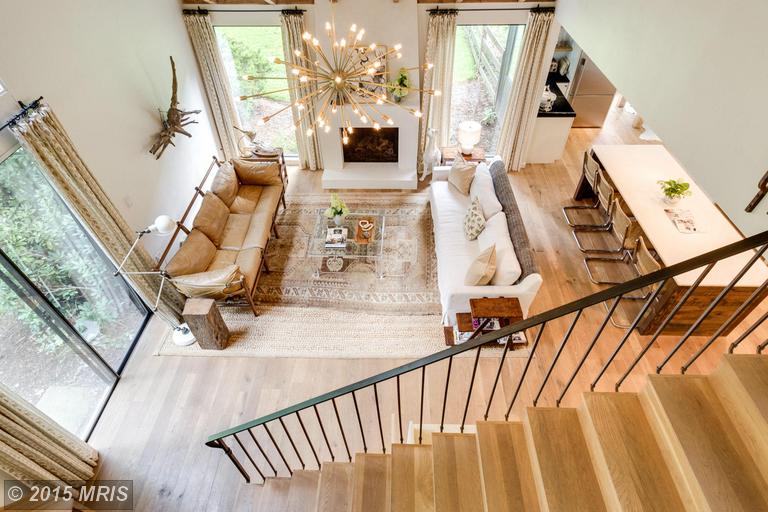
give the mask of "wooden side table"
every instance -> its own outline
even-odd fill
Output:
[[[182,315],[201,348],[220,350],[226,347],[230,334],[228,329],[221,316],[220,312],[213,299],[201,298],[192,298],[186,300],[185,306]]]
[[[498,319],[499,329],[516,322],[522,321],[524,317],[521,306],[518,299],[514,297],[500,297],[498,298],[476,298],[470,299],[470,313],[456,313],[458,333],[473,333],[484,318]],[[456,344],[453,327],[447,325],[444,329],[446,345],[451,346]],[[483,330],[481,334],[486,334],[497,329],[488,328]]]
[[[441,165],[451,165],[459,153],[459,149],[458,146],[441,147]],[[483,148],[475,147],[471,155],[461,155],[467,162],[485,162],[485,152]]]

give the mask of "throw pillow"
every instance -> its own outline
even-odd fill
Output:
[[[229,216],[229,209],[225,203],[215,194],[209,192],[205,194],[200,208],[193,222],[193,228],[197,228],[204,234],[217,246],[219,245]]]
[[[216,254],[216,246],[200,231],[194,228],[189,234],[184,242],[165,268],[166,272],[172,277],[176,277],[205,271],[213,260]]]
[[[280,167],[278,163],[273,161],[252,161],[240,159],[233,159],[234,169],[241,183],[245,185],[281,185],[282,181],[280,173]]]
[[[470,265],[465,278],[465,284],[469,286],[482,286],[486,285],[491,281],[496,269],[496,250],[495,246],[491,246],[480,253]]]
[[[238,178],[231,163],[226,162],[220,166],[212,183],[211,187],[211,191],[219,197],[228,207],[231,206],[237,195],[239,187]]]
[[[464,233],[466,238],[471,241],[476,239],[480,233],[484,230],[486,223],[482,211],[479,200],[475,198],[468,209],[464,219]]]
[[[454,161],[448,176],[448,182],[454,186],[458,190],[465,195],[469,194],[471,184],[475,175],[476,168],[476,164],[464,161],[459,155]]]
[[[471,198],[479,198],[483,213],[486,220],[502,210],[502,206],[497,197],[491,176],[485,163],[481,163],[477,167],[474,178],[471,184],[469,194]]]
[[[502,211],[495,215],[486,221],[486,226],[482,233],[478,236],[478,241],[480,248],[486,248],[492,246],[496,246],[496,271],[491,281],[491,285],[508,286],[513,285],[520,277],[522,272],[521,267],[516,255],[514,246],[509,234],[506,216]]]

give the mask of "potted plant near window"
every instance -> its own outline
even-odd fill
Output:
[[[343,217],[349,213],[349,209],[345,203],[334,193],[332,196],[330,206],[323,212],[326,218],[333,219],[336,226],[341,226],[343,219]]]
[[[666,180],[660,180],[658,182],[664,195],[664,201],[668,204],[675,204],[683,198],[691,195],[690,187],[690,183],[675,179],[670,179]]]
[[[386,84],[387,89],[393,97],[394,101],[398,103],[408,95],[410,86],[409,74],[407,68],[400,68],[397,79]]]

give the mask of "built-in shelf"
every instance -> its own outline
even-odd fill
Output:
[[[573,47],[569,45],[564,44],[562,45],[558,44],[555,49],[555,52],[571,52],[573,49]]]

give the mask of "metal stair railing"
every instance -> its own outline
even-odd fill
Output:
[[[546,327],[555,321],[572,315],[572,319],[547,367],[545,374],[530,405],[536,407],[585,309],[604,303],[607,311],[555,402],[558,407],[589,359],[595,346],[623,297],[631,292],[648,288],[653,289],[626,331],[590,383],[589,388],[594,390],[625,345],[668,281],[678,275],[703,268],[696,280],[678,300],[614,385],[616,392],[642,360],[672,319],[719,261],[743,253],[752,253],[748,262],[706,307],[656,369],[657,374],[683,346],[754,264],[762,259],[768,247],[768,230],[726,246],[601,291],[528,318],[487,334],[480,334],[488,319],[463,343],[326,393],[209,436],[205,445],[222,450],[247,482],[252,479],[244,464],[248,460],[263,482],[265,473],[239,435],[247,432],[273,475],[279,474],[267,452],[276,453],[290,475],[296,465],[290,464],[270,428],[278,425],[288,440],[291,451],[302,469],[306,467],[296,441],[285,424],[288,419],[294,416],[317,465],[321,466],[320,447],[313,444],[305,424],[314,416],[330,460],[335,461],[340,454],[334,451],[328,437],[329,428],[337,429],[344,447],[343,457],[352,462],[348,435],[357,428],[364,452],[369,450],[358,400],[360,391],[372,388],[381,453],[386,453],[380,406],[380,390],[383,383],[392,381],[396,384],[398,438],[403,443],[401,376],[420,371],[420,384],[418,443],[422,443],[426,367],[448,360],[440,420],[440,432],[444,430],[446,406],[454,356],[475,349],[472,373],[468,384],[460,428],[463,433],[466,423],[482,346],[506,337],[483,417],[487,420],[510,346],[509,337],[513,334],[538,328],[504,417],[508,419],[519,398]],[[767,280],[739,306],[681,367],[682,374],[757,300],[762,300],[768,287]],[[354,425],[344,424],[338,408],[338,400],[351,395],[355,412]],[[728,348],[731,353],[768,318],[767,312],[745,330]],[[335,427],[322,420],[318,407],[329,404],[333,408]],[[270,441],[266,451],[255,437],[260,428]],[[239,458],[233,450],[235,444],[246,458]],[[768,346],[767,341],[757,347],[758,354]]]

